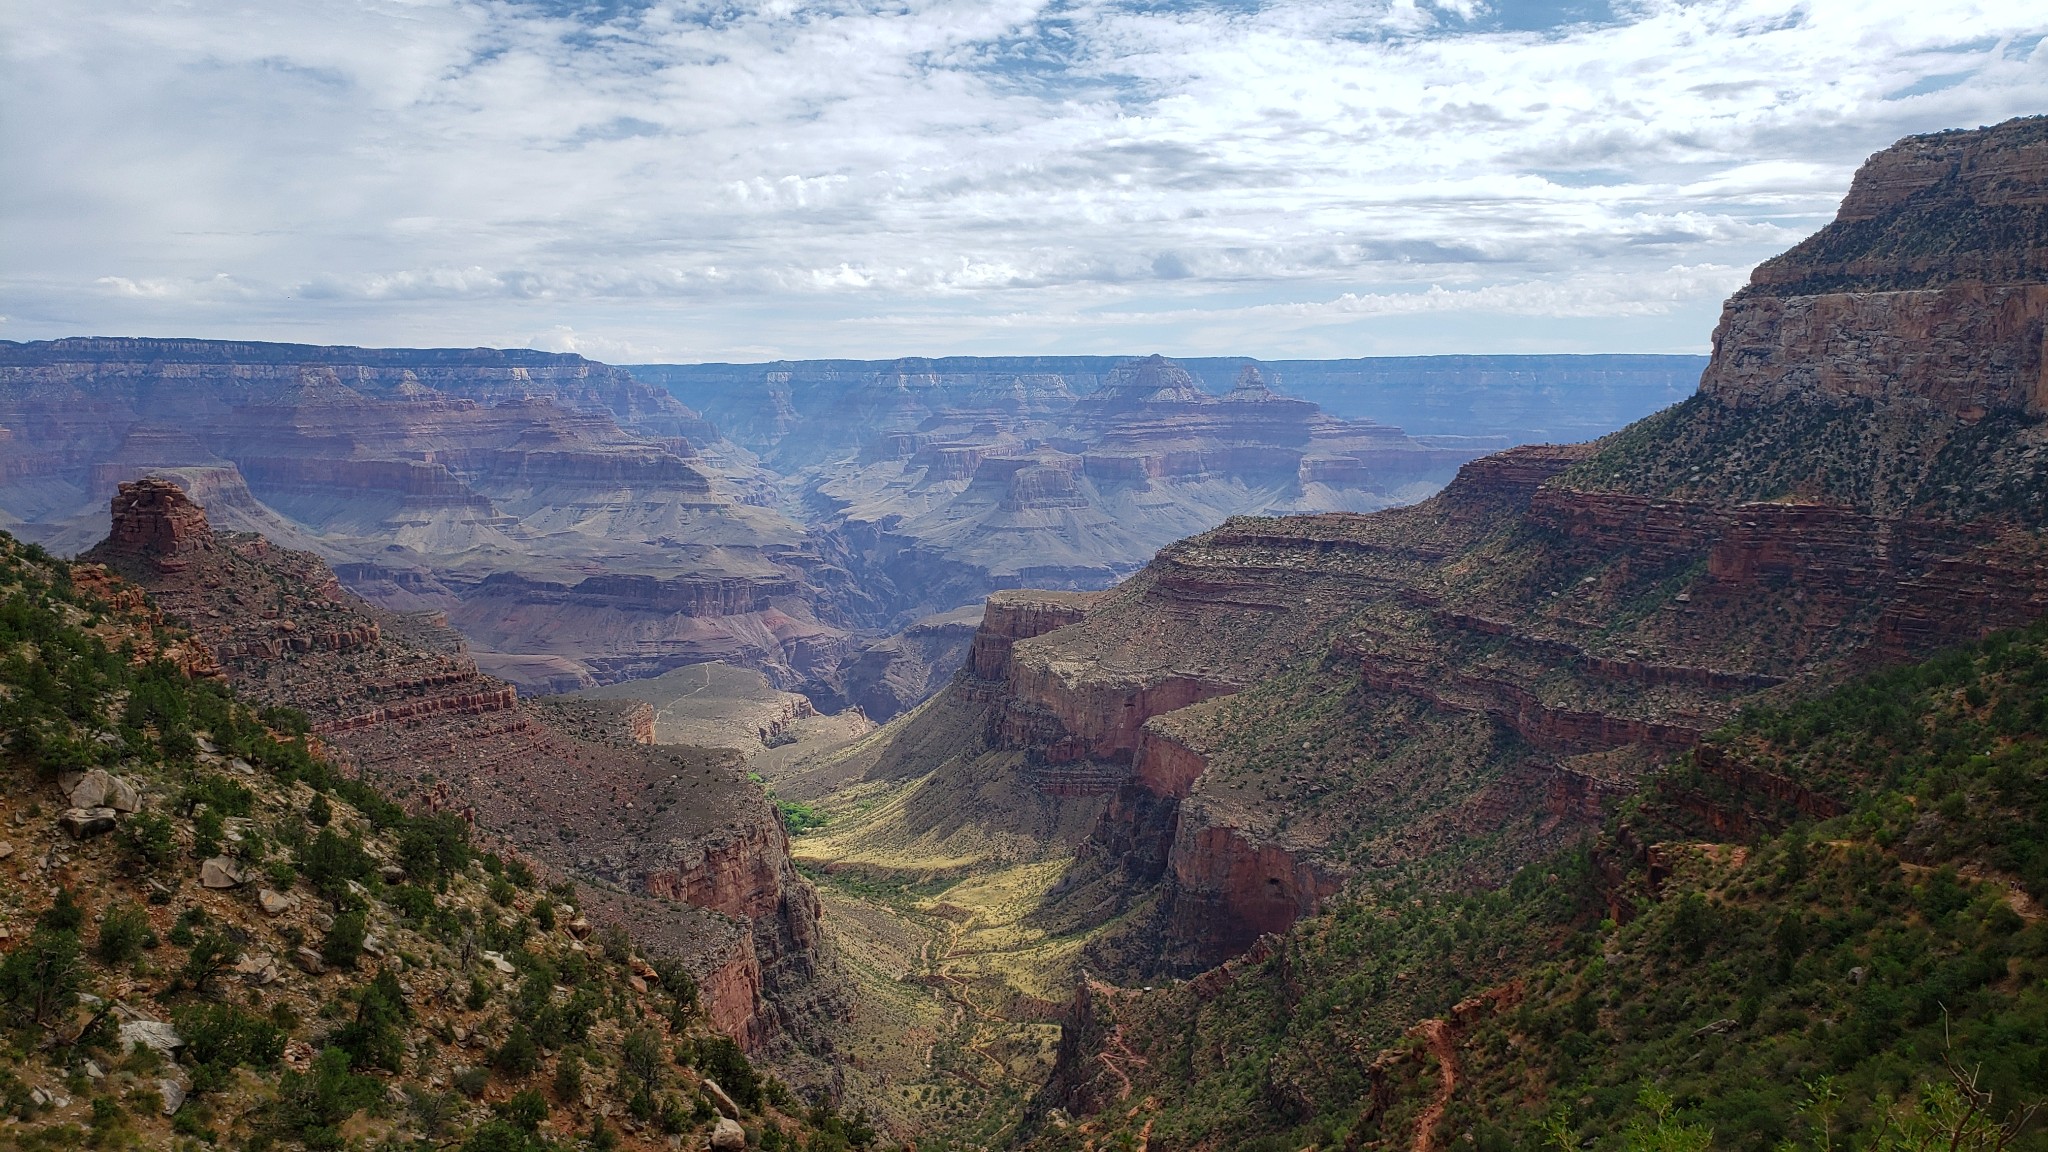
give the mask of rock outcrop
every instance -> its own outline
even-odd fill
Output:
[[[944,608],[1007,586],[1098,588],[1136,569],[1163,544],[1237,514],[1283,511],[1368,510],[1419,499],[1442,484],[1459,464],[1498,444],[1438,437],[1417,439],[1389,426],[1332,418],[1312,404],[1277,393],[1249,366],[1229,393],[1213,396],[1178,364],[1156,356],[1112,367],[1095,390],[1075,398],[1062,388],[1024,386],[1006,402],[952,398],[957,407],[936,408],[943,381],[902,382],[903,395],[924,397],[841,459],[807,462],[798,480],[820,525],[840,542],[847,564],[891,603],[909,610]]]
[[[706,658],[756,665],[787,685],[836,659],[867,600],[845,573],[824,560],[803,528],[772,509],[773,479],[687,407],[617,369],[575,357],[523,352],[353,349],[198,341],[83,339],[0,345],[0,423],[33,441],[34,450],[7,452],[0,501],[25,535],[68,553],[97,541],[106,503],[121,483],[156,475],[211,509],[218,527],[259,532],[285,548],[314,551],[336,565],[356,592],[394,611],[442,611],[495,664],[538,690],[657,672]]]
[[[1137,912],[1093,954],[1110,971],[1188,971],[1208,966],[1312,911],[1342,884],[1395,874],[1482,885],[1598,824],[1653,766],[1686,752],[1744,705],[2028,621],[2048,612],[2048,503],[2038,462],[2048,453],[2041,302],[2048,299],[2048,119],[1908,141],[1866,166],[1837,223],[1759,271],[1728,304],[1699,393],[1684,403],[1590,446],[1526,446],[1468,463],[1441,493],[1416,506],[1373,513],[1237,519],[1166,548],[1140,573],[1080,610],[1037,609],[1029,592],[992,599],[969,670],[946,691],[983,707],[987,744],[1045,792],[1097,794],[1097,825],[1043,915],[1065,929]],[[1182,381],[1159,369],[1101,397],[1104,408],[1186,402]],[[1772,787],[1731,774],[1730,787]],[[958,758],[928,769],[967,772]]]
[[[397,617],[351,595],[317,556],[279,549],[258,535],[214,533],[200,508],[172,484],[147,480],[122,485],[113,502],[114,532],[86,557],[135,580],[169,618],[217,653],[235,686],[254,700],[301,710],[331,755],[423,809],[450,811],[605,890],[611,918],[631,924],[654,946],[677,953],[698,976],[712,1020],[752,1049],[805,1034],[815,992],[818,903],[790,862],[780,817],[731,755],[651,746],[653,710],[630,702],[543,706],[520,700],[514,686],[480,673],[458,637],[432,616]]]

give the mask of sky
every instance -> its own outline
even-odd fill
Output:
[[[1721,302],[1761,260],[1826,223],[1861,159],[1905,135],[2048,112],[2048,3],[2024,0],[597,0],[0,0],[0,340],[88,334],[183,336],[381,345],[534,347],[627,362],[962,354],[1150,353],[1278,358],[1442,353],[1706,351]]]

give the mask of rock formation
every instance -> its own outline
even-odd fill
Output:
[[[1101,587],[1134,570],[1162,545],[1239,513],[1371,509],[1419,499],[1446,481],[1457,465],[1485,449],[1467,438],[1413,438],[1388,425],[1334,419],[1309,403],[1278,394],[1249,366],[1227,395],[1211,395],[1182,366],[1156,356],[1111,368],[1094,391],[1073,398],[1062,388],[1024,386],[1012,395],[945,396],[941,380],[902,393],[920,403],[893,407],[846,456],[807,462],[797,479],[808,507],[850,568],[889,602],[908,611],[942,610],[1005,586]],[[785,440],[777,458],[787,460],[803,445],[825,452],[830,446]]]
[[[0,345],[0,424],[22,431],[35,448],[9,452],[0,473],[0,503],[30,536],[66,553],[91,545],[115,485],[150,474],[171,480],[211,509],[220,527],[260,532],[282,546],[320,553],[355,591],[395,611],[441,610],[490,663],[543,689],[657,672],[701,659],[728,659],[760,667],[787,684],[835,662],[863,598],[848,578],[822,559],[801,526],[762,505],[773,501],[773,480],[690,409],[618,370],[576,357],[524,352],[355,349],[191,341],[86,339]]]
[[[787,838],[774,808],[729,755],[651,746],[653,715],[644,705],[542,705],[520,700],[514,686],[481,673],[458,638],[434,616],[391,614],[345,591],[326,564],[311,554],[281,550],[259,535],[214,533],[200,508],[173,484],[146,479],[121,485],[113,501],[113,530],[86,558],[136,580],[169,619],[190,629],[220,661],[234,685],[254,700],[301,710],[331,755],[424,809],[451,811],[597,886],[614,916],[639,926],[648,943],[678,953],[698,976],[712,1021],[754,1049],[805,1031],[815,989],[818,905],[787,857]]]
[[[903,756],[869,752],[874,772],[972,774],[1006,763],[1044,795],[1087,806],[1096,826],[1042,915],[1047,926],[1077,929],[1128,909],[1136,915],[1092,953],[1114,972],[1189,971],[1212,965],[1314,909],[1347,882],[1401,874],[1482,885],[1591,827],[1651,769],[1756,699],[1821,685],[1868,664],[1916,656],[2048,612],[2048,505],[2043,490],[2044,247],[2048,218],[2048,120],[1910,140],[1867,165],[1835,224],[1759,271],[1728,304],[1697,396],[1593,445],[1523,447],[1468,463],[1444,492],[1416,506],[1373,513],[1238,519],[1164,549],[1143,571],[1094,602],[1051,610],[1018,593],[992,599],[968,670],[944,693],[976,709],[983,759],[916,760],[922,715],[898,733]],[[1104,406],[1184,402],[1178,382],[1159,374],[1104,396]]]

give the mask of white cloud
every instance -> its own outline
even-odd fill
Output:
[[[11,338],[83,331],[162,331],[352,342],[561,344],[667,358],[1126,347],[1283,354],[1300,349],[1482,350],[1568,339],[1590,350],[1703,346],[1720,296],[1752,264],[1825,221],[1860,158],[1903,134],[2048,110],[2048,19],[2032,1],[1633,0],[1604,22],[1515,31],[1499,5],[1298,0],[1169,6],[1098,0],[797,0],[747,7],[660,0],[597,24],[512,0],[273,0],[258,4],[106,0],[99,4],[0,8],[0,300]]]

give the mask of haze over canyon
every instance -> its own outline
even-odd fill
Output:
[[[0,842],[0,1132],[31,1144],[559,1151],[570,1148],[1485,1149],[2048,1149],[2034,1114],[2048,1087],[2048,116],[1907,137],[1865,161],[1829,223],[1755,268],[1723,306],[1709,355],[1462,355],[1333,359],[1068,355],[607,364],[575,353],[85,336],[0,344],[0,803],[12,842]]]

